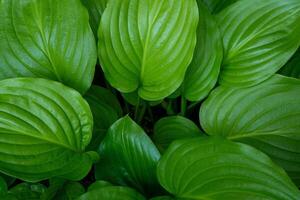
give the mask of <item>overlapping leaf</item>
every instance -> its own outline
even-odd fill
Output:
[[[298,50],[289,61],[280,71],[280,74],[285,75],[290,77],[299,78],[300,78],[300,47]]]
[[[91,152],[86,154],[84,151],[90,140],[92,135],[92,115],[87,103],[78,92],[59,83],[45,79],[31,78],[14,78],[0,81],[0,171],[27,181],[37,181],[56,176],[74,180],[78,180],[84,177],[90,169],[96,154]]]
[[[216,14],[218,13],[230,5],[234,3],[239,0],[202,0],[207,6],[211,12],[212,14]]]
[[[248,86],[252,86],[258,84],[272,76],[276,72],[287,62],[294,53],[300,44],[300,0],[263,0],[240,0],[218,14],[218,20],[223,37],[224,53],[224,57],[220,80],[221,85]]]
[[[191,63],[187,70],[183,84],[183,89],[182,87],[183,94],[188,100],[193,101],[197,101],[201,100],[207,96],[216,83],[218,78],[219,73],[223,55],[223,50],[221,37],[217,23],[214,16],[211,15],[201,0],[198,0],[199,16],[199,21],[197,31],[197,42],[192,62]]]
[[[166,97],[176,90],[183,81],[185,72],[192,59],[194,49],[196,42],[196,31],[198,20],[198,12],[196,0],[116,0],[108,2],[107,7],[102,17],[98,34],[99,38],[98,46],[101,65],[106,77],[110,84],[123,93],[138,92],[139,96],[146,100],[154,101],[162,99]]]
[[[300,80],[285,77],[275,74],[272,78],[257,86],[243,89],[221,87],[212,93],[210,97],[206,100],[201,109],[200,114],[201,122],[202,126],[207,133],[211,135],[221,135],[233,140],[243,142],[251,145],[261,150],[269,155],[273,160],[284,168],[295,182],[300,186],[300,106]]]
[[[101,144],[99,151],[101,160],[96,164],[96,178],[100,180],[106,180],[117,184],[133,186],[134,187],[141,192],[146,193],[150,193],[160,188],[156,178],[156,166],[160,157],[160,153],[147,135],[136,123],[127,116],[122,118],[113,124]]]
[[[79,0],[74,0],[71,2],[67,0],[1,0],[0,5],[0,79],[15,77],[40,77],[59,81],[83,93],[90,87],[94,74],[94,70],[97,56],[95,40],[88,21],[89,18],[86,10]]]
[[[273,163],[269,157],[254,148],[244,144],[234,143],[221,138],[208,137],[202,138],[177,141],[171,144],[171,145],[163,156],[158,165],[158,178],[163,187],[179,199],[196,200],[211,199],[209,200],[258,199],[287,200],[296,200],[300,198],[300,192],[283,170]]]

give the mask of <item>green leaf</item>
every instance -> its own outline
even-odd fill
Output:
[[[21,183],[17,185],[9,190],[9,194],[10,194],[16,197],[17,199],[22,200],[40,200],[41,195],[45,192],[46,188],[45,186],[39,183]]]
[[[60,83],[44,79],[34,78],[14,78],[0,81],[0,172],[31,182],[43,180],[55,176],[62,177],[73,180],[79,180],[85,176],[90,169],[93,162],[98,156],[95,152],[84,152],[85,148],[88,144],[91,138],[93,124],[91,111],[87,103],[78,92],[65,86]]]
[[[169,196],[158,196],[160,197],[156,197],[149,199],[152,200],[173,200],[175,199]]]
[[[280,74],[300,79],[300,47],[298,50],[289,61],[280,71]]]
[[[260,83],[269,78],[282,67],[291,57],[300,45],[300,0],[250,0],[240,0],[220,13],[218,15],[218,20],[223,37],[224,53],[224,57],[220,79],[220,85],[239,86],[252,86]]]
[[[183,81],[185,72],[192,58],[194,49],[196,42],[196,31],[198,20],[198,12],[196,0],[125,0],[109,1],[102,17],[98,33],[99,39],[98,43],[100,62],[106,78],[113,87],[124,93],[137,92],[139,96],[146,100],[153,101],[161,100],[174,92],[180,86]]]
[[[126,102],[134,106],[148,106],[146,105],[154,106],[159,105],[161,102],[161,100],[155,101],[146,101],[142,99],[139,97],[137,92],[134,92],[130,93],[121,93],[122,96]]]
[[[96,172],[96,179],[101,180],[106,180],[112,183],[131,186],[143,193],[148,192],[154,192],[159,186],[156,177],[156,167],[157,163],[160,158],[160,153],[145,132],[132,120],[127,115],[113,124],[108,131],[107,135],[100,145],[99,152],[101,159],[96,165],[95,174]]]
[[[239,0],[202,0],[207,6],[208,7],[212,14],[216,14],[218,13],[230,5],[238,1]]]
[[[14,0],[1,0],[0,5],[0,80],[13,77],[40,77],[59,81],[83,93],[89,88],[93,79],[95,66],[97,57],[95,40],[91,29],[88,22],[89,18],[88,13],[79,0],[74,0],[71,2],[68,0],[24,0],[20,1]]]
[[[106,7],[108,0],[81,0],[84,6],[88,9],[90,17],[89,19],[91,27],[93,31],[95,36],[97,37],[97,33],[100,22],[101,17]]]
[[[71,200],[75,199],[80,196],[84,194],[85,193],[85,189],[81,184],[77,182],[73,182],[69,181],[70,182],[66,182],[63,187],[58,190],[54,198],[52,199],[57,200]]]
[[[97,86],[92,86],[85,95],[84,97],[88,102],[92,112],[94,120],[93,134],[91,142],[87,149],[90,150],[97,150],[107,131],[110,126],[122,116],[122,110],[117,98],[108,90],[104,88]]]
[[[172,116],[170,117],[165,117],[156,122],[154,128],[154,132],[153,139],[155,143],[162,152],[166,150],[169,145],[174,141],[176,140],[197,137],[201,136],[201,132],[200,130],[194,122],[184,117],[180,116]]]
[[[291,181],[285,172],[279,167],[273,163],[269,157],[254,148],[244,144],[234,143],[221,138],[208,137],[203,138],[175,141],[168,149],[159,162],[158,167],[158,178],[163,187],[179,199],[194,200],[221,200],[228,200],[239,199],[244,200],[261,199],[284,200],[295,200],[300,199],[300,192]]]
[[[0,173],[0,177],[4,178],[4,179],[6,182],[8,186],[10,186],[14,183],[16,179],[13,177],[9,176],[5,174]]]
[[[130,188],[126,187],[114,186],[107,186],[109,187],[104,187],[94,190],[88,192],[84,194],[75,200],[146,200],[143,196],[134,190]]]
[[[5,180],[5,179],[0,176],[0,197],[5,196],[7,194],[8,188],[7,184]]]
[[[93,183],[88,187],[88,191],[96,190],[101,188],[104,187],[112,186],[112,184],[106,181],[99,180],[97,181],[96,181]]]
[[[183,94],[185,98],[191,101],[199,101],[206,97],[211,90],[215,85],[217,81],[220,70],[221,65],[223,56],[223,50],[221,37],[217,23],[214,16],[211,15],[201,0],[197,0],[198,4],[199,12],[199,21],[197,31],[197,42],[196,47],[194,53],[193,59],[186,73],[182,88]]]
[[[201,125],[206,132],[211,135],[221,135],[229,139],[249,144],[259,149],[269,155],[274,161],[285,169],[298,186],[300,185],[300,100],[300,80],[291,78],[284,77],[279,75],[275,75],[270,79],[261,84],[254,87],[240,89],[236,88],[218,87],[203,104],[200,113]]]

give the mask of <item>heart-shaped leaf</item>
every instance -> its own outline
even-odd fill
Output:
[[[289,61],[280,71],[280,74],[300,79],[300,47],[298,50]]]
[[[122,110],[117,98],[108,90],[104,88],[97,86],[92,86],[85,95],[84,97],[88,102],[92,112],[94,121],[93,134],[92,140],[87,149],[90,150],[97,150],[109,127],[122,116]]]
[[[106,77],[110,84],[123,93],[138,92],[139,96],[146,100],[153,101],[160,100],[174,92],[179,87],[183,80],[185,72],[192,59],[194,49],[196,42],[196,31],[198,20],[198,12],[196,0],[116,0],[108,2],[107,7],[102,16],[98,34],[99,38],[98,46],[101,65]]]
[[[186,73],[183,85],[182,91],[185,98],[191,101],[199,101],[206,97],[211,90],[215,85],[217,81],[220,70],[223,54],[223,50],[221,37],[217,23],[214,16],[211,15],[205,5],[200,1],[202,0],[197,0],[198,4],[199,12],[199,21],[197,31],[197,42],[196,47],[194,53],[193,59]]]
[[[249,144],[268,154],[273,160],[284,168],[295,182],[300,186],[300,106],[300,80],[285,77],[275,74],[272,78],[257,86],[248,88],[234,88],[220,87],[214,91],[208,99],[203,104],[200,112],[201,124],[205,131],[211,135],[221,135],[231,139]]]
[[[63,177],[67,179],[78,180],[84,177],[90,169],[93,162],[97,155],[94,151],[86,153],[84,151],[90,140],[92,135],[92,128],[93,124],[91,111],[87,103],[78,92],[65,86],[60,83],[44,79],[34,78],[14,78],[0,81],[0,171],[6,174],[28,181],[40,181],[55,176]]]
[[[298,0],[247,0],[240,0],[218,14],[218,20],[223,37],[224,53],[224,57],[220,80],[220,84],[226,85],[243,86],[252,86],[260,83],[269,78],[283,66],[291,57],[300,45],[300,1]]]
[[[90,87],[94,74],[94,70],[97,57],[95,40],[91,29],[89,25],[89,18],[88,13],[79,0],[73,0],[71,4],[69,0],[1,0],[0,5],[0,80],[12,77],[40,77],[59,81],[83,93]]]
[[[168,149],[159,162],[158,167],[158,178],[163,187],[179,199],[196,200],[210,199],[208,200],[259,199],[286,200],[295,200],[300,199],[300,192],[281,168],[276,165],[263,153],[250,146],[244,144],[234,143],[221,138],[207,137],[203,138],[175,141]]]
[[[114,186],[109,186],[107,187],[102,187],[98,189],[95,189],[84,194],[75,200],[146,200],[143,196],[134,190],[130,188],[126,187]]]
[[[194,122],[184,117],[180,116],[172,116],[170,117],[166,117],[161,119],[157,122],[156,123],[155,122],[153,139],[155,143],[162,152],[166,150],[169,145],[174,141],[176,140],[197,137],[202,136],[201,131]]]
[[[143,193],[150,193],[156,190],[159,186],[156,176],[156,167],[157,163],[160,158],[160,153],[147,135],[130,117],[126,116],[114,123],[110,128],[106,136],[100,146],[99,152],[101,160],[96,165],[96,178],[100,180],[106,180],[113,183],[124,185],[132,186]]]

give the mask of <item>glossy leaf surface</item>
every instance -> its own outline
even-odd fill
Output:
[[[252,86],[260,83],[269,78],[282,67],[290,58],[299,46],[300,42],[300,1],[296,0],[288,0],[284,1],[278,0],[241,0],[226,9],[218,14],[218,20],[223,37],[224,53],[224,57],[220,80],[220,85],[241,86]]]
[[[300,101],[300,80],[276,75],[267,81],[257,86],[244,89],[240,89],[221,87],[215,90],[202,106],[200,113],[201,123],[204,130],[211,135],[221,135],[229,139],[246,143],[255,147],[268,154],[273,160],[284,168],[295,182],[300,185]]]
[[[0,165],[0,171],[6,174],[28,181],[40,181],[55,176],[63,177],[68,179],[77,180],[81,179],[87,174],[91,167],[92,163],[96,156],[95,152],[86,153],[84,150],[90,141],[92,134],[92,128],[93,124],[91,111],[88,105],[78,92],[59,83],[45,79],[31,78],[14,78],[0,81],[0,154],[1,158]]]
[[[196,0],[116,0],[108,2],[107,7],[102,17],[98,34],[99,38],[98,48],[101,65],[106,77],[110,84],[123,93],[138,92],[139,96],[146,100],[153,101],[160,100],[174,92],[179,87],[183,80],[185,72],[192,59],[194,49],[196,42],[196,31],[198,20],[198,12]]]
[[[244,144],[234,143],[221,138],[208,137],[202,138],[177,141],[171,144],[171,145],[163,156],[158,165],[158,178],[163,187],[169,192],[179,199],[194,200],[201,200],[205,199],[216,200],[224,200],[241,199],[245,200],[256,199],[289,200],[295,200],[300,198],[300,192],[283,170],[273,163],[269,157],[254,148]]]
[[[59,81],[83,93],[90,87],[94,74],[94,70],[97,56],[95,40],[88,21],[88,13],[79,0],[73,0],[71,4],[69,0],[1,0],[0,5],[0,80],[15,77],[40,77]]]

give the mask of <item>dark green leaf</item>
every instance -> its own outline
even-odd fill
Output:
[[[276,74],[272,78],[257,86],[243,89],[234,88],[220,87],[214,91],[208,99],[204,103],[200,112],[201,125],[208,134],[213,135],[222,135],[229,139],[246,143],[255,147],[268,154],[273,160],[284,168],[295,182],[300,186],[300,106],[300,80],[291,78],[284,77]]]
[[[280,74],[300,79],[300,47],[298,50],[289,61],[280,71]]]
[[[207,6],[213,15],[214,14],[218,13],[230,5],[238,1],[239,0],[202,0]]]
[[[103,187],[112,186],[112,184],[106,181],[98,180],[100,181],[96,181],[93,183],[88,187],[88,191],[91,191],[96,189],[96,190],[101,188]]]
[[[232,200],[236,199],[243,200],[263,199],[282,200],[296,200],[300,199],[300,192],[283,170],[272,162],[270,158],[263,153],[250,146],[244,144],[234,143],[221,138],[208,137],[203,138],[175,141],[168,149],[159,162],[158,167],[158,178],[163,187],[179,199],[194,200]]]
[[[0,176],[0,199],[3,195],[4,196],[7,194],[8,188],[7,184],[5,180],[5,179]]]
[[[21,183],[17,185],[9,190],[9,194],[13,195],[15,197],[19,200],[40,200],[41,195],[45,192],[46,188],[44,185],[37,183],[36,184],[30,183]]]

